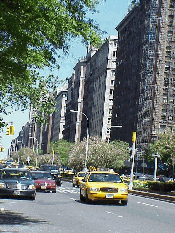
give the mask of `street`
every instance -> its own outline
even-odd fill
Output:
[[[0,232],[36,232],[34,233],[41,232],[45,233],[52,232],[60,232],[64,233],[68,232],[73,233],[105,233],[109,232],[114,233],[160,233],[171,233],[175,232],[175,224],[174,220],[175,214],[175,204],[148,198],[133,195],[129,194],[129,201],[127,206],[123,206],[119,204],[111,203],[93,203],[87,204],[79,201],[79,188],[75,187],[72,187],[72,183],[63,181],[62,186],[57,188],[57,193],[37,193],[35,201],[24,199],[4,199],[0,199]]]

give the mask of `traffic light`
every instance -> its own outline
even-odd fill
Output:
[[[7,126],[6,135],[10,135],[10,126]]]
[[[12,124],[10,127],[10,135],[14,135],[14,126]]]
[[[0,152],[3,152],[4,150],[4,148],[2,147],[0,147]]]
[[[132,142],[135,143],[136,139],[136,132],[133,132],[132,137]]]
[[[11,126],[7,126],[6,136],[7,135],[14,135],[14,126],[12,124]]]

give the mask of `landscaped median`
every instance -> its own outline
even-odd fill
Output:
[[[134,180],[133,183],[133,189],[128,191],[130,193],[138,195],[146,196],[160,199],[167,200],[167,201],[175,203],[175,182],[162,182],[156,181],[158,182],[152,181],[146,181]]]

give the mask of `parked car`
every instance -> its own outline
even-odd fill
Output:
[[[59,167],[56,165],[52,165],[44,164],[46,165],[41,165],[40,170],[45,171],[51,172],[50,173],[58,186],[61,186],[61,179]]]
[[[29,170],[25,169],[15,168],[4,168],[1,170],[0,177],[0,195],[3,196],[20,196],[27,197],[31,199],[35,200],[36,192],[34,181]]]
[[[36,188],[36,191],[43,191],[48,192],[46,191],[51,191],[55,193],[56,193],[56,183],[54,179],[53,181],[52,174],[51,176],[50,172],[44,171],[31,171],[32,176],[34,180]]]
[[[86,174],[85,172],[78,172],[73,178],[73,182],[72,180],[73,184],[73,187],[77,186],[78,187],[79,187],[82,181]]]
[[[109,201],[114,201],[119,202],[120,200],[122,205],[127,205],[128,199],[128,188],[127,186],[122,180],[118,174],[114,172],[100,171],[92,171],[94,172],[89,172],[82,182],[80,186],[80,200],[83,201],[89,202],[90,200],[93,201],[100,200]]]

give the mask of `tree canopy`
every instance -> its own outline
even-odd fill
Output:
[[[88,155],[87,162],[87,166],[89,167],[91,166],[97,168],[113,168],[118,169],[124,166],[124,161],[128,159],[129,157],[129,144],[125,142],[121,141],[114,141],[110,143],[104,142],[101,138],[97,137],[90,137],[89,140]],[[76,170],[81,170],[84,168],[85,160],[86,143],[86,139],[83,140],[83,141],[76,143],[72,150],[71,149],[71,153],[69,157],[69,166],[75,169]]]
[[[54,149],[54,160],[55,162],[58,157],[60,162],[59,164],[60,166],[60,164],[64,166],[68,166],[69,155],[71,152],[71,150],[74,145],[74,143],[71,143],[63,139],[62,140],[58,140],[53,142],[51,142],[49,152],[52,152],[52,154]]]
[[[172,166],[173,161],[175,158],[175,133],[173,132],[168,128],[165,130],[161,133],[160,132],[157,139],[154,143],[150,143],[149,146],[149,150],[147,156],[148,160],[154,160],[153,154],[156,153],[160,155],[160,158],[161,162],[167,166],[169,166],[170,171]]]
[[[71,39],[78,37],[82,38],[82,42],[86,43],[90,41],[92,44],[96,44],[100,43],[100,30],[93,20],[87,17],[88,12],[95,12],[95,7],[98,1],[94,0],[35,0],[8,0],[4,1],[0,1],[0,80],[0,112],[7,114],[8,106],[11,106],[17,110],[18,108],[27,109],[31,103],[36,110],[39,104],[39,111],[43,110],[48,113],[50,111],[54,108],[48,108],[48,104],[54,107],[54,103],[50,95],[46,95],[51,91],[53,92],[56,85],[59,81],[59,78],[54,76],[44,77],[40,75],[39,71],[46,67],[50,69],[59,68],[58,59],[60,51],[67,52],[71,43]]]

